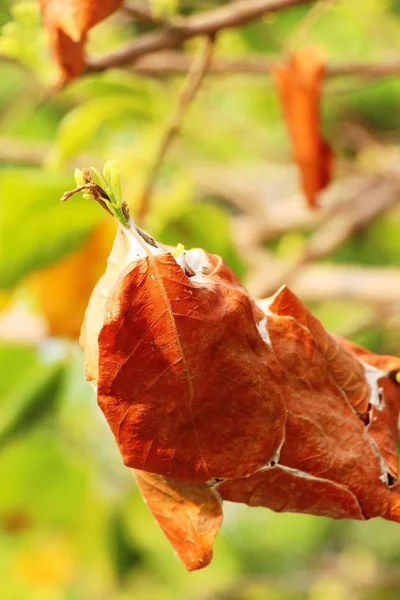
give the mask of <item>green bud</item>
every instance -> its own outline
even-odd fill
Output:
[[[103,176],[105,180],[109,183],[110,181],[110,177],[112,166],[114,161],[107,161],[104,166],[103,169]]]
[[[116,202],[117,206],[121,206],[122,200],[122,193],[120,177],[119,171],[117,165],[115,161],[108,161],[105,166],[103,172],[107,170],[107,179],[110,187],[111,193],[114,198]]]
[[[77,168],[76,168],[74,172],[75,182],[76,180],[76,185],[79,187],[84,186],[86,182],[81,170]]]
[[[109,191],[109,186],[108,186],[106,181],[102,174],[98,169],[94,167],[90,167],[90,172],[91,170],[93,174],[94,173],[98,180],[100,187],[104,189],[105,190],[107,194]]]
[[[108,161],[105,165],[102,173],[94,167],[80,169],[76,168],[74,174],[77,186],[77,188],[73,190],[65,192],[61,199],[64,202],[81,190],[84,200],[95,200],[121,223],[127,228],[129,225],[128,209],[126,204],[122,202],[121,187],[119,173],[115,161]]]

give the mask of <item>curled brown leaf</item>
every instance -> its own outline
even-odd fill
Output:
[[[214,540],[220,528],[223,516],[222,511],[222,504],[219,494],[205,484],[192,483],[176,480],[156,474],[136,470],[135,475],[140,490],[145,501],[155,518],[188,570],[195,570],[206,567],[211,561]]]
[[[400,387],[392,374],[400,365],[400,359],[380,357],[328,333],[317,319],[285,285],[271,298],[256,302],[221,259],[198,248],[175,255],[159,243],[150,243],[133,228],[120,227],[106,272],[94,290],[87,312],[82,339],[85,349],[87,378],[96,386],[99,403],[117,440],[125,465],[136,469],[139,486],[152,512],[188,569],[203,568],[211,558],[212,545],[222,519],[220,499],[264,506],[277,511],[293,511],[338,518],[366,519],[379,517],[400,521],[400,497],[397,466],[398,419],[400,404]]]
[[[326,187],[331,179],[333,160],[332,152],[321,131],[320,116],[321,88],[325,69],[326,57],[324,50],[318,46],[306,46],[301,48],[283,64],[276,68],[275,73],[276,84],[292,145],[294,158],[300,171],[303,190],[310,208],[317,207],[318,193]]]
[[[50,43],[53,54],[60,70],[60,85],[78,76],[85,68],[84,48],[87,33],[91,28],[114,12],[123,4],[123,0],[39,0],[44,23],[49,33]]]

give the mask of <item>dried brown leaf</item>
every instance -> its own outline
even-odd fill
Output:
[[[95,25],[109,16],[123,4],[123,0],[39,0],[45,25],[49,33],[52,52],[61,72],[61,78],[60,85],[78,76],[85,68],[84,49],[87,32]]]
[[[150,509],[189,570],[205,566],[211,558],[212,544],[221,522],[219,495],[222,499],[267,507],[277,511],[294,511],[339,518],[366,519],[377,516],[400,521],[400,496],[397,467],[397,427],[400,404],[400,387],[392,372],[400,367],[400,359],[378,356],[326,332],[321,323],[286,286],[280,289],[273,297],[257,303],[221,259],[196,248],[175,258],[166,247],[148,244],[134,229],[120,228],[105,274],[96,287],[89,304],[82,338],[85,349],[87,378],[97,387],[98,401],[112,429],[126,465],[140,470],[138,481]]]
[[[214,540],[220,528],[223,516],[222,511],[222,504],[218,494],[205,484],[183,482],[159,475],[136,470],[135,475],[142,495],[155,518],[188,570],[196,570],[207,566],[212,558],[212,551]]]
[[[311,208],[315,208],[317,204],[318,193],[327,186],[331,179],[333,156],[330,148],[321,133],[320,116],[321,88],[324,74],[326,58],[324,50],[318,46],[305,46],[299,50],[275,70],[276,83],[293,149],[294,158],[300,170],[303,189],[308,203]]]

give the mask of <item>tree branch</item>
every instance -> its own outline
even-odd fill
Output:
[[[111,67],[124,66],[134,63],[141,56],[158,51],[176,47],[191,38],[203,35],[214,35],[223,29],[232,28],[245,24],[262,16],[267,13],[273,12],[291,7],[310,3],[316,0],[236,0],[230,4],[188,17],[180,17],[169,22],[168,26],[143,35],[106,56],[95,59],[88,63],[86,73],[102,71]]]
[[[399,75],[400,73],[400,59],[397,58],[390,61],[379,63],[346,63],[335,65],[327,66],[326,76],[331,77],[353,75],[369,78],[392,76]]]
[[[159,170],[171,144],[179,132],[185,115],[190,104],[200,87],[212,58],[212,54],[214,42],[214,36],[207,36],[204,41],[204,44],[199,53],[195,58],[189,70],[183,87],[179,96],[175,110],[166,128],[159,147],[158,152],[143,192],[141,196],[137,213],[137,220],[139,224],[142,223],[149,209],[150,199]]]
[[[351,201],[337,206],[330,213],[327,219],[318,227],[307,241],[300,255],[293,263],[285,266],[278,265],[274,274],[271,270],[266,278],[261,276],[261,272],[252,274],[252,279],[257,290],[252,290],[254,294],[262,297],[271,295],[274,291],[284,283],[291,285],[305,267],[313,262],[331,254],[344,244],[354,233],[364,228],[379,215],[398,202],[400,187],[400,178],[394,174],[377,175],[375,182],[371,181],[369,186],[364,191]]]
[[[177,75],[186,73],[192,61],[192,55],[180,51],[166,50],[142,56],[130,66],[133,71],[140,74],[152,76]],[[279,63],[279,57],[263,55],[251,55],[249,56],[232,58],[228,57],[214,57],[207,72],[208,74],[239,75],[247,74],[264,76],[270,73]],[[380,63],[343,63],[328,65],[326,71],[326,77],[331,78],[350,75],[368,78],[388,77],[400,74],[400,58]]]

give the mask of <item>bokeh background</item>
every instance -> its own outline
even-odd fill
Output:
[[[56,93],[52,87],[56,73],[36,1],[0,1],[0,566],[0,597],[5,600],[395,600],[400,597],[400,526],[379,519],[361,523],[274,512],[226,503],[224,525],[216,543],[214,561],[205,571],[186,573],[139,496],[131,472],[124,467],[89,386],[84,382],[82,353],[76,340],[90,291],[104,269],[115,227],[98,206],[77,197],[62,205],[59,200],[64,191],[74,187],[73,168],[92,165],[99,168],[110,158],[117,161],[122,176],[124,196],[134,214],[183,82],[187,59],[200,46],[197,40],[147,63],[85,76]],[[287,9],[219,35],[215,52],[223,67],[206,77],[159,172],[144,227],[164,243],[198,246],[220,254],[256,295],[265,297],[286,281],[331,330],[379,352],[400,355],[400,2],[396,0],[350,0],[324,3],[310,18],[310,5]],[[322,124],[336,157],[334,181],[321,196],[321,210],[309,211],[304,200],[269,66],[285,51],[315,42],[325,47],[329,57],[322,104]],[[92,56],[101,55],[155,27],[121,11],[94,28],[87,49]],[[168,12],[184,15],[214,7],[223,2],[183,0],[168,3]],[[175,68],[159,69],[165,63]]]

